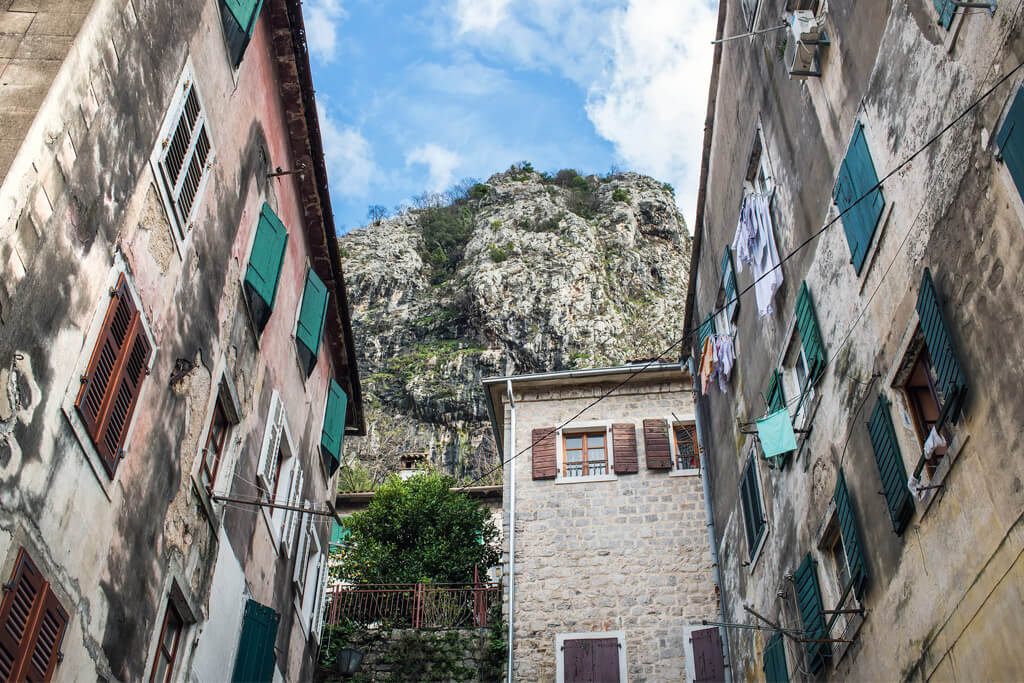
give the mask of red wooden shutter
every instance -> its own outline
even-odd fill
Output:
[[[580,639],[565,640],[562,647],[563,665],[563,678],[566,683],[616,683],[620,682],[619,671],[619,646],[616,638],[586,638]]]
[[[76,401],[76,407],[85,424],[108,473],[113,476],[143,380],[147,370],[152,349],[143,329],[139,312],[135,305],[123,274],[118,282],[86,374],[86,379]]]
[[[30,683],[42,683],[51,679],[59,657],[59,649],[68,620],[68,616],[25,551],[21,549],[8,590],[0,607],[0,679],[7,681],[26,681]]]
[[[614,473],[619,474],[638,473],[638,462],[635,426],[631,423],[617,423],[612,425],[612,435],[614,466]]]
[[[643,424],[647,469],[671,469],[671,462],[670,444],[667,421],[662,419],[644,419]]]
[[[556,459],[556,427],[546,427],[532,430],[532,479],[552,479],[556,477],[557,466]]]
[[[692,631],[691,640],[694,663],[695,683],[719,683],[724,681],[724,662],[721,638],[717,627]]]

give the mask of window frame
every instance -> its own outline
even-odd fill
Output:
[[[588,422],[570,423],[557,430],[555,434],[556,458],[556,469],[555,484],[571,484],[615,480],[619,476],[614,473],[614,449],[612,445],[612,424],[609,420]],[[599,431],[604,432],[605,438],[606,474],[579,476],[565,476],[565,437],[585,433],[595,433]]]
[[[625,683],[629,680],[627,675],[628,667],[628,650],[624,630],[617,631],[603,631],[564,633],[556,633],[555,637],[556,683],[565,683],[564,643],[568,640],[598,640],[615,638],[618,642],[618,655],[619,679],[621,683]]]
[[[670,421],[670,443],[673,456],[673,465],[670,475],[681,476],[699,475],[700,471],[703,454],[700,443],[695,419],[685,420],[687,419]],[[694,448],[694,456],[696,459],[696,467],[690,468],[685,468],[679,467],[679,443],[677,431],[683,429],[688,431],[692,429],[692,441]]]
[[[738,488],[738,498],[742,509],[746,507],[747,502],[743,492],[744,482],[748,468],[752,469],[751,479],[756,485],[757,501],[762,520],[762,526],[760,535],[755,541],[750,538],[746,528],[745,513],[741,508],[741,522],[744,536],[748,549],[748,566],[752,574],[770,533],[770,525],[763,493],[763,489],[758,466],[759,457],[757,448],[751,448],[746,461],[741,469]]]
[[[812,555],[817,555],[817,568],[822,570],[817,573],[819,590],[823,605],[827,609],[836,610],[840,609],[863,610],[865,606],[852,588],[842,606],[838,603],[845,585],[841,575],[841,570],[845,569],[847,583],[852,575],[852,570],[849,565],[848,555],[839,522],[837,506],[834,497],[826,510],[812,543]],[[828,630],[828,621],[832,615],[826,615],[826,637],[832,637],[854,641],[864,623],[867,612],[860,614],[841,614],[837,616],[832,628]],[[852,643],[836,642],[831,644],[832,654],[826,668],[836,668]]]
[[[753,140],[748,158],[747,168],[744,173],[743,184],[743,194],[773,194],[776,188],[776,183],[772,164],[762,123],[759,116],[757,121]]]
[[[608,437],[607,432],[597,430],[582,432],[562,432],[562,445],[565,456],[562,464],[563,468],[562,473],[564,477],[586,476],[597,476],[607,474],[609,461],[608,454]],[[604,455],[603,459],[590,461],[590,451],[597,448],[589,445],[589,439],[600,439],[601,443],[600,447]],[[568,439],[581,438],[580,449],[568,449]],[[580,461],[570,463],[568,459],[568,453],[578,451],[580,452]],[[574,468],[578,465],[581,469],[581,475],[572,475],[568,472],[570,467]],[[590,469],[592,464],[604,469],[604,472],[590,473]]]
[[[283,400],[278,391],[274,390],[272,397],[256,472],[256,482],[259,487],[259,497],[275,504],[287,504],[292,495],[290,482],[285,499],[281,498],[279,489],[282,478],[292,480],[293,468],[300,467],[298,455],[290,429]],[[260,506],[262,516],[268,527],[275,550],[289,554],[291,544],[287,542],[285,524],[288,520],[287,511],[280,508],[271,508]],[[274,448],[278,449],[274,466],[275,472],[272,480],[267,477],[267,461]]]
[[[30,591],[32,587],[31,580],[25,578],[25,574],[32,575],[38,584],[35,593],[30,600],[18,648],[12,654],[11,669],[12,679],[22,678],[28,673],[32,673],[30,669],[44,624],[44,614],[49,607],[54,608],[63,620],[59,627],[59,636],[54,639],[43,681],[51,681],[63,658],[61,648],[71,622],[71,616],[48,580],[25,547],[12,544],[11,550],[18,547],[0,602],[0,615],[9,615],[17,598],[20,581],[27,583]],[[6,637],[14,637],[4,619],[4,633]]]
[[[178,651],[181,639],[186,627],[185,620],[179,613],[173,602],[168,599],[164,612],[164,617],[159,636],[155,655],[149,679],[150,683],[157,683],[157,667],[163,657],[167,663],[162,683],[170,683],[174,674]],[[175,636],[173,649],[168,656],[164,643],[166,631],[172,611],[178,621],[178,630]]]

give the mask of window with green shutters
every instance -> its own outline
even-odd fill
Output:
[[[877,187],[878,177],[863,131],[863,125],[857,122],[847,154],[841,165],[834,191],[834,200],[842,215],[842,222],[851,253],[851,260],[858,275],[861,271],[870,244],[885,203],[881,188]]]
[[[818,641],[828,638],[820,587],[817,572],[817,563],[809,552],[794,574],[794,582],[798,607],[805,638]],[[811,673],[818,673],[823,667],[825,657],[829,656],[831,651],[828,642],[805,642],[808,663]]]
[[[771,372],[766,393],[767,408],[769,413],[773,413],[786,407],[786,403],[781,373],[777,368]]]
[[[714,318],[711,313],[709,313],[699,328],[699,344],[698,353],[702,353],[705,345],[705,341],[716,334],[716,327]]]
[[[786,664],[784,642],[782,634],[777,632],[769,639],[764,651],[762,661],[767,683],[789,683],[788,669]]]
[[[955,10],[955,6],[952,0],[933,0],[934,5],[938,14],[938,19],[937,23],[948,30],[951,26]]]
[[[895,533],[902,534],[914,512],[913,500],[907,485],[908,479],[892,421],[888,401],[884,395],[880,395],[868,423],[869,434],[882,483],[885,497]]]
[[[253,32],[262,6],[262,0],[221,0],[221,13],[230,60],[233,67],[237,67],[240,63]]]
[[[726,246],[724,252],[721,268],[722,276],[722,289],[724,293],[724,299],[722,303],[725,307],[727,317],[730,322],[734,322],[739,308],[739,300],[736,295],[737,289],[735,270],[733,264],[730,248]]]
[[[1004,121],[996,137],[996,143],[1000,159],[1004,162],[1020,194],[1024,198],[1024,96],[1022,90],[1018,90],[1007,113]]]
[[[943,402],[940,423],[945,421],[954,422],[958,419],[967,390],[967,382],[961,367],[932,277],[929,267],[924,269],[917,304],[920,325],[933,369],[938,379],[938,387]]]
[[[798,295],[795,309],[796,325],[801,337],[801,344],[806,365],[808,386],[816,383],[825,367],[826,361],[825,350],[823,345],[813,302],[807,283],[804,280]]]
[[[300,362],[307,376],[311,374],[316,363],[325,321],[329,295],[327,288],[312,268],[308,268],[296,331],[296,338],[299,352]]]
[[[752,561],[763,538],[767,531],[763,510],[759,483],[756,468],[755,458],[752,454],[748,459],[742,474],[740,486],[740,495],[746,538],[748,543],[749,559]]]
[[[332,378],[329,387],[322,433],[321,450],[329,477],[337,470],[340,464],[348,400],[347,394],[337,382]]]
[[[246,297],[257,333],[262,333],[273,310],[288,238],[287,229],[268,204],[264,204],[259,219],[244,282]]]
[[[276,658],[274,649],[280,616],[272,609],[253,600],[248,600],[244,612],[242,629],[232,677],[233,683],[271,683],[273,676]]]
[[[833,497],[849,573],[854,593],[858,600],[862,600],[868,576],[862,540],[859,531],[856,517],[846,483],[844,472],[840,468]],[[844,590],[846,586],[839,586],[840,590]]]

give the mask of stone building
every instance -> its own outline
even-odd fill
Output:
[[[53,0],[0,2],[0,541],[0,575],[6,585],[0,608],[0,678],[7,680],[309,680],[318,646],[334,485],[343,436],[363,431],[362,405],[299,1],[295,0]]]
[[[1006,0],[990,11],[939,0],[832,2],[809,0],[722,0],[718,38],[773,28],[785,17],[786,28],[716,44],[696,218],[691,290],[685,322],[694,359],[723,337],[732,343],[736,361],[722,387],[712,386],[697,400],[705,441],[725,615],[734,680],[1017,680],[1024,669],[1024,655],[1013,645],[1022,635],[1024,467],[1014,445],[1023,427],[1021,375],[1024,370],[1024,201],[1024,138],[1015,126],[1024,114],[1022,2]],[[794,443],[790,448],[767,428],[779,417]]]
[[[495,438],[505,462],[503,500],[506,606],[510,629],[510,669],[512,681],[679,680],[694,677],[691,638],[710,665],[722,663],[722,646],[716,630],[702,627],[701,620],[718,616],[690,378],[677,364],[641,364],[625,367],[557,372],[485,379]]]

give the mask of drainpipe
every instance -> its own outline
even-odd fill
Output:
[[[726,623],[724,602],[725,597],[720,578],[718,553],[715,536],[712,508],[711,490],[706,456],[702,461],[700,470],[705,506],[706,521],[712,565],[712,579],[719,593],[719,622]],[[728,642],[728,634],[726,629],[719,627],[722,643],[724,667],[725,683],[731,683],[731,672]],[[706,453],[704,446],[706,442],[703,429],[699,399],[696,399],[694,413],[699,449],[702,454]],[[696,376],[694,360],[692,356],[688,360],[688,368],[691,379]],[[695,397],[699,397],[699,393],[694,389]]]
[[[509,584],[508,611],[508,628],[507,683],[512,683],[513,679],[514,596],[515,578],[515,543],[516,465],[515,460],[516,408],[510,378],[506,383],[508,398],[511,409],[510,421],[508,453],[507,459],[510,465],[510,499],[508,580]]]

